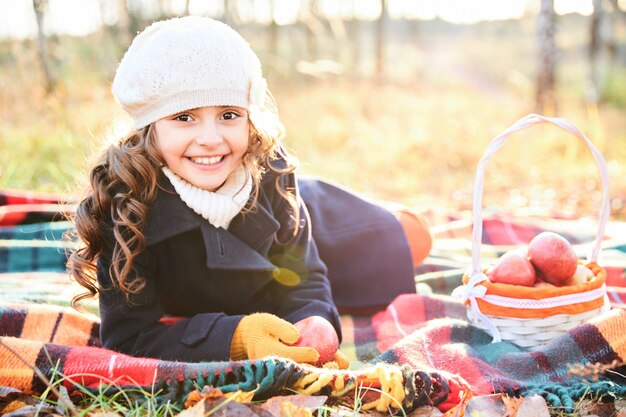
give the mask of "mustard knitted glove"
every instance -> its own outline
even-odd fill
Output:
[[[300,336],[298,329],[292,324],[272,314],[266,313],[254,313],[243,318],[235,330],[230,347],[230,355],[232,360],[254,359],[273,355],[288,358],[298,362],[316,362],[319,358],[319,354],[314,348],[289,346],[287,344],[296,343]]]

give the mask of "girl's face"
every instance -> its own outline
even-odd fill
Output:
[[[161,153],[167,167],[184,180],[199,188],[210,191],[214,191],[221,187],[231,173],[239,166],[248,147],[249,133],[249,124],[246,110],[238,107],[209,106],[186,111],[163,118],[155,122],[156,144]]]

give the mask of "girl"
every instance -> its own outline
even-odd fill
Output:
[[[280,145],[283,131],[262,75],[260,62],[245,40],[228,26],[210,18],[188,16],[154,23],[135,38],[118,67],[112,87],[113,95],[134,120],[135,130],[107,149],[91,172],[89,191],[78,207],[74,223],[83,246],[71,255],[68,266],[74,278],[90,292],[73,301],[100,293],[101,339],[106,347],[134,355],[189,361],[238,360],[277,355],[308,363],[318,362],[322,346],[293,346],[299,340],[335,340],[333,359],[343,368],[348,364],[336,345],[341,339],[339,315],[333,299],[327,270],[312,235],[311,220],[294,174],[295,166]],[[328,242],[327,251],[340,240],[323,233],[336,227],[346,215],[337,216],[320,204],[332,195],[352,206],[366,207],[376,216],[402,231],[400,223],[386,211],[325,183],[310,182],[306,188],[320,222],[321,240]],[[364,297],[368,305],[387,303],[396,293],[416,291],[410,272],[400,285],[389,285],[374,267],[372,278],[362,273],[363,268],[335,268],[340,288],[361,279],[371,292],[372,284],[383,288],[382,296]],[[412,263],[405,235],[385,250],[401,249],[403,275]],[[351,265],[360,263],[357,256],[341,262]],[[358,230],[369,229],[357,215]],[[394,277],[397,271],[392,267],[385,271]],[[308,338],[303,332],[322,336]]]

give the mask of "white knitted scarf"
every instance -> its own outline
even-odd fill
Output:
[[[216,227],[220,227],[227,229],[231,221],[241,210],[245,205],[249,198],[252,188],[252,178],[248,171],[241,165],[232,172],[221,187],[214,192],[201,189],[189,183],[174,173],[168,167],[163,167],[162,170],[169,179],[182,200],[187,206],[207,220]]]

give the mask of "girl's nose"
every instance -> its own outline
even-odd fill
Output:
[[[210,120],[207,120],[200,124],[195,140],[198,144],[206,146],[214,146],[222,142],[223,140],[220,130],[216,123]]]

